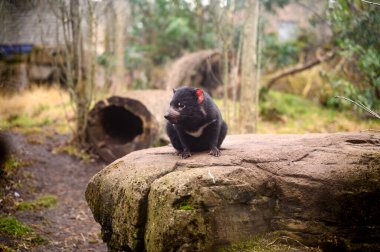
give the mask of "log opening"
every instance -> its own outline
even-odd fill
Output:
[[[104,129],[104,131],[110,144],[124,144],[133,140],[137,136],[143,134],[143,124],[142,120],[124,107],[116,106],[112,105],[103,109],[101,112],[101,124]]]
[[[163,116],[169,104],[171,96],[171,92],[160,90],[147,90],[143,91],[131,91],[125,94],[110,97],[101,101],[97,102],[90,112],[86,132],[88,142],[97,154],[106,162],[111,162],[133,151],[151,147],[160,143],[167,143],[167,137],[165,133],[165,121]]]

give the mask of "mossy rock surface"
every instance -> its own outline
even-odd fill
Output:
[[[96,220],[101,224],[103,238],[111,250],[138,251],[215,251],[228,245],[249,240],[258,235],[274,231],[304,245],[324,248],[331,251],[368,249],[374,251],[380,248],[380,193],[380,133],[361,133],[312,134],[300,135],[246,135],[228,136],[223,146],[221,157],[213,157],[205,153],[195,153],[190,158],[183,160],[176,156],[172,147],[161,147],[134,152],[112,163],[93,177],[87,187],[86,198]]]

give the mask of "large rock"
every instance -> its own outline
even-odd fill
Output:
[[[163,147],[137,151],[115,161],[93,177],[89,183],[86,193],[86,198],[96,220],[101,224],[103,238],[111,250],[138,251],[213,251],[217,248],[232,242],[247,240],[257,234],[279,230],[277,231],[305,244],[327,248],[365,249],[372,250],[380,248],[380,133],[363,133],[314,134],[300,135],[244,135],[228,136],[224,144],[221,157],[215,157],[202,153],[198,153],[185,160],[178,158],[171,147]]]

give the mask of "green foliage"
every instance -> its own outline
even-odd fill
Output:
[[[14,236],[21,237],[26,235],[32,232],[32,229],[26,225],[17,220],[15,217],[11,216],[0,216],[0,232],[3,233]]]
[[[260,105],[260,114],[261,120],[258,131],[260,133],[288,133],[327,132],[350,131],[355,131],[373,128],[379,128],[379,122],[376,118],[365,120],[361,120],[350,111],[340,111],[334,108],[328,108],[321,106],[319,102],[310,100],[297,95],[270,90],[269,92],[263,92],[261,96]],[[348,106],[353,107],[349,102],[343,102]]]
[[[147,48],[141,45],[131,45],[126,48],[125,53],[125,57],[124,62],[125,60],[125,66],[129,69],[136,69],[142,67],[147,63],[148,63],[146,59],[145,58],[146,53],[148,50]]]
[[[267,96],[262,100],[260,108],[260,114],[265,118],[269,118],[271,115],[271,113],[274,113],[294,119],[306,117],[311,114],[319,114],[323,113],[319,108],[317,103],[299,96],[275,91],[271,91],[265,95]],[[314,123],[309,121],[305,120],[305,123]],[[335,112],[331,112],[331,116],[334,116]]]
[[[164,34],[169,38],[170,38],[175,41],[179,41],[185,37],[193,42],[195,35],[189,26],[189,20],[185,18],[181,17],[169,17],[168,20],[168,25],[166,29],[164,30]],[[167,41],[171,44],[174,44],[170,41]]]
[[[288,4],[291,0],[261,0],[261,2],[267,10],[273,10],[273,8],[277,6],[281,8]]]
[[[114,57],[111,53],[107,52],[106,52],[102,54],[98,56],[97,55],[97,60],[98,64],[99,64],[104,67],[107,68],[111,67],[113,63],[114,59]]]
[[[302,29],[297,37],[290,41],[283,42],[279,41],[276,34],[263,34],[263,45],[264,43],[262,62],[263,66],[266,71],[270,71],[279,68],[281,68],[298,63],[300,59],[302,54],[306,55],[308,51],[312,51],[313,49],[317,47],[316,43],[315,35],[306,29]]]
[[[341,91],[340,95],[346,96],[354,100],[358,100],[368,107],[373,108],[379,104],[380,92],[380,16],[379,7],[359,1],[337,0],[336,4],[332,8],[329,15],[329,19],[332,25],[334,43],[339,49],[338,51],[341,56],[346,59],[348,68],[340,78],[343,80],[337,80],[336,76],[333,76],[333,85],[345,83],[346,87],[348,81],[356,89],[354,93],[351,88]]]
[[[276,34],[270,34],[263,37],[264,42],[263,57],[263,64],[265,68],[269,69],[278,68],[294,64],[298,62],[300,50],[295,41],[285,42],[279,42]]]
[[[131,42],[126,50],[126,62],[129,67],[136,67],[135,63],[131,63],[139,58],[142,62],[146,57],[154,64],[160,64],[164,63],[168,60],[178,57],[185,51],[192,51],[196,49],[207,48],[213,47],[215,39],[212,23],[209,16],[206,8],[202,5],[200,1],[195,1],[194,6],[188,1],[181,0],[177,1],[157,0],[153,2],[148,0],[133,0],[131,3],[133,22],[130,32]],[[131,52],[134,52],[133,57]]]

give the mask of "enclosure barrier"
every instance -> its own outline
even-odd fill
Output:
[[[124,94],[112,96],[106,99],[97,102],[89,114],[86,132],[88,142],[98,155],[106,162],[111,162],[133,151],[159,145],[167,142],[167,137],[165,133],[165,120],[163,116],[169,105],[172,94],[170,91],[158,90],[142,90],[140,91],[130,91]]]

